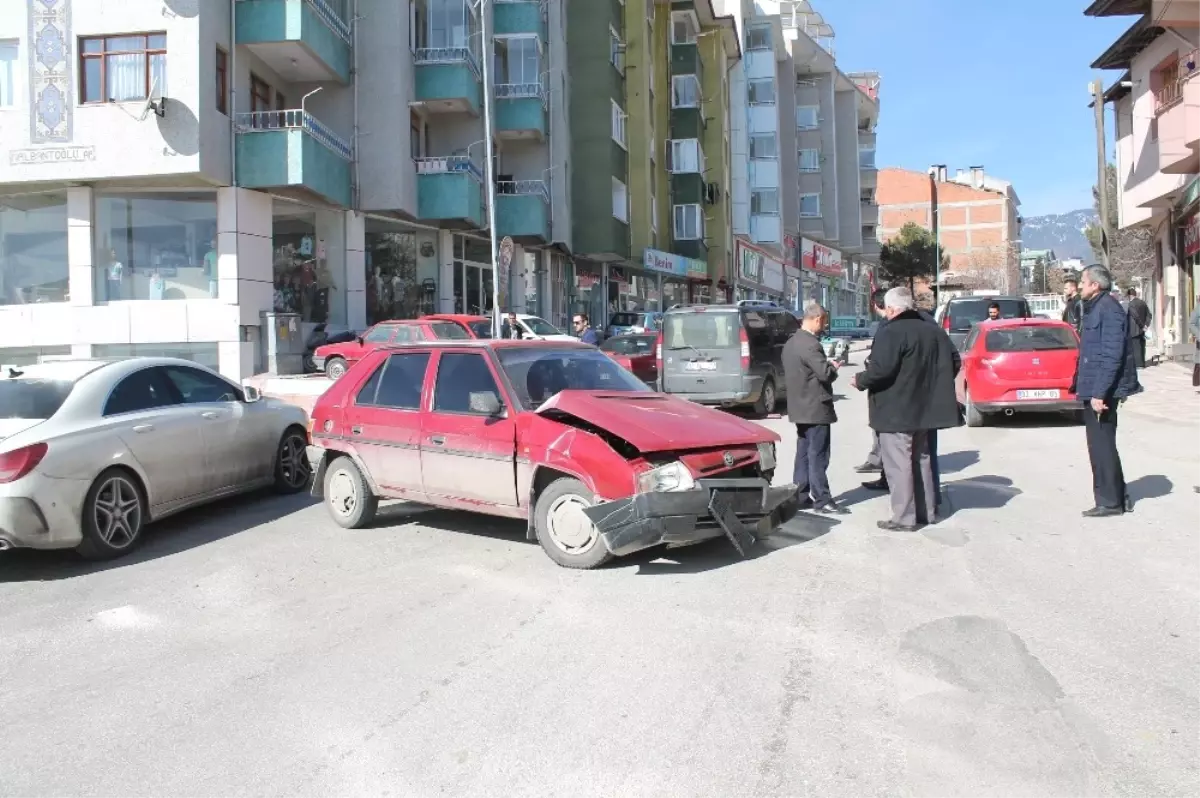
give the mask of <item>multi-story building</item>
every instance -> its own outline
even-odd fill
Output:
[[[1143,227],[1153,232],[1154,272],[1144,284],[1144,293],[1154,315],[1155,339],[1164,352],[1189,348],[1186,320],[1194,307],[1197,285],[1195,278],[1200,259],[1200,76],[1197,64],[1200,44],[1200,0],[1094,0],[1084,13],[1093,17],[1129,16],[1134,23],[1093,63],[1092,68],[1122,70],[1121,75],[1105,93],[1105,102],[1114,105],[1117,184],[1118,221],[1121,228]]]
[[[158,0],[0,0],[0,342],[0,363],[20,363],[48,355],[88,356],[169,353],[190,357],[240,379],[263,368],[264,332],[301,337],[319,323],[360,329],[376,320],[439,311],[490,311],[493,281],[489,226],[515,241],[509,272],[500,275],[502,303],[563,319],[566,313],[567,254],[572,246],[566,29],[562,2],[439,0],[235,0],[231,2],[177,3]],[[293,313],[282,332],[265,324],[265,313]]]
[[[909,222],[932,230],[933,210],[936,202],[939,242],[950,263],[949,271],[942,274],[942,287],[957,286],[1013,292],[1020,290],[1020,199],[1009,182],[986,175],[982,166],[960,171],[952,178],[947,177],[944,168],[934,169],[932,174],[888,167],[879,171],[877,193],[880,216],[878,238],[885,243]]]

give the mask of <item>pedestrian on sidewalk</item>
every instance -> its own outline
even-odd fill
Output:
[[[795,425],[797,436],[793,481],[796,485],[800,509],[810,509],[827,514],[846,514],[846,510],[834,501],[827,478],[831,446],[831,425],[837,421],[832,384],[837,378],[840,361],[829,361],[819,339],[828,314],[825,309],[813,299],[805,304],[800,329],[783,345],[782,360],[786,384],[788,419]]]
[[[1078,335],[1081,331],[1082,313],[1082,300],[1079,295],[1078,278],[1073,275],[1064,279],[1064,308],[1061,319],[1072,326]]]
[[[1081,338],[1074,392],[1083,405],[1088,452],[1093,478],[1094,507],[1081,513],[1085,518],[1116,516],[1132,510],[1116,442],[1119,403],[1142,389],[1137,378],[1133,341],[1129,334],[1129,316],[1111,292],[1112,280],[1110,272],[1101,265],[1091,265],[1082,272],[1080,286],[1084,304]]]
[[[1133,347],[1134,362],[1138,369],[1144,369],[1146,365],[1145,355],[1146,345],[1146,332],[1150,326],[1152,315],[1147,303],[1139,297],[1136,289],[1130,288],[1127,292],[1128,301],[1126,309],[1128,316],[1128,334]]]
[[[892,518],[877,524],[882,530],[913,531],[921,525],[937,522],[935,489],[929,435],[931,431],[959,426],[962,422],[954,387],[956,355],[955,348],[948,336],[928,321],[916,310],[911,292],[905,288],[894,288],[886,292],[884,305],[887,322],[877,333],[867,367],[854,378],[853,386],[869,393],[870,426],[878,433],[884,472],[891,496]]]

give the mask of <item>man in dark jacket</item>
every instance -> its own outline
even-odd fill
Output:
[[[517,314],[513,311],[509,311],[501,329],[501,338],[519,340],[524,338],[524,332],[518,321]]]
[[[929,431],[959,426],[962,422],[955,392],[955,348],[947,335],[922,318],[915,308],[911,294],[906,288],[892,288],[885,296],[885,307],[888,321],[877,334],[866,369],[855,377],[854,387],[869,392],[870,425],[879,434],[880,450],[891,495],[892,519],[877,523],[884,530],[913,531],[921,524],[936,523],[936,499],[929,445]]]
[[[1128,302],[1126,309],[1128,316],[1128,334],[1132,345],[1135,364],[1138,369],[1145,369],[1146,332],[1149,328],[1152,319],[1152,315],[1147,303],[1139,297],[1135,289],[1131,288],[1127,291]]]
[[[796,426],[797,440],[793,482],[797,485],[800,508],[831,514],[847,513],[833,499],[827,476],[831,444],[831,425],[837,420],[832,386],[838,375],[839,361],[829,361],[819,339],[826,317],[826,310],[815,301],[809,301],[805,306],[801,329],[789,338],[783,347],[782,357],[787,393],[788,419]]]
[[[1082,331],[1075,384],[1075,394],[1083,404],[1088,451],[1093,477],[1094,507],[1083,512],[1083,517],[1103,517],[1120,515],[1132,509],[1116,444],[1118,406],[1121,400],[1141,391],[1137,376],[1132,341],[1128,334],[1128,315],[1111,293],[1111,275],[1103,266],[1092,265],[1081,274],[1081,289],[1084,305]]]
[[[1061,319],[1075,328],[1077,334],[1081,332],[1082,314],[1082,302],[1079,294],[1078,279],[1074,276],[1069,276],[1064,281],[1064,300],[1065,304]]]

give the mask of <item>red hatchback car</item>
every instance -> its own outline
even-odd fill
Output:
[[[607,338],[600,346],[601,351],[632,373],[647,385],[656,386],[658,378],[658,369],[656,355],[657,333],[633,333]]]
[[[1035,318],[1014,318],[976,323],[966,337],[962,352],[962,367],[957,380],[959,401],[964,405],[967,425],[973,427],[983,426],[988,415],[1002,412],[1007,416],[1023,411],[1080,413],[1080,404],[1071,390],[1078,358],[1079,340],[1072,326],[1061,321]]]
[[[484,316],[447,314],[428,315],[416,320],[396,320],[381,322],[371,327],[353,341],[323,345],[314,349],[313,362],[318,371],[323,371],[331,379],[337,380],[354,364],[363,358],[366,354],[383,345],[434,340],[457,340],[490,336],[491,320]]]
[[[652,390],[593,346],[563,341],[462,340],[385,347],[369,353],[319,399],[311,414],[313,444],[308,451],[314,470],[313,494],[323,497],[335,521],[346,529],[371,524],[379,499],[397,498],[447,508],[527,520],[527,532],[559,566],[593,569],[610,559],[661,544],[681,546],[725,535],[741,553],[796,514],[796,485],[771,486],[778,435],[755,423]]]

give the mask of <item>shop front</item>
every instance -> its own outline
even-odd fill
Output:
[[[1196,276],[1200,266],[1200,210],[1192,210],[1183,222],[1181,235],[1182,243],[1181,281],[1183,285],[1184,309],[1183,318],[1188,320],[1195,308],[1197,288]]]
[[[366,320],[368,325],[391,319],[414,319],[437,311],[438,267],[437,247],[438,236],[436,231],[413,229],[395,220],[369,216],[364,221],[364,244]]]
[[[453,272],[454,312],[459,314],[480,315],[491,315],[493,307],[493,292],[494,288],[489,241],[456,234],[453,240]]]
[[[708,304],[712,301],[707,265],[705,261],[647,248],[643,254],[643,268],[652,275],[661,300],[660,309],[665,310],[673,306],[691,303]]]
[[[606,278],[606,264],[600,262],[581,260],[575,260],[573,278],[570,284],[569,300],[570,314],[587,314],[593,327],[602,328],[607,325],[607,303],[605,286]]]
[[[832,315],[839,315],[835,312],[838,301],[838,288],[843,276],[843,260],[841,252],[807,238],[802,238],[800,252],[801,278],[804,300],[813,299],[820,303]]]
[[[783,262],[764,251],[738,240],[736,244],[736,257],[738,266],[736,300],[765,300],[783,303],[785,294],[784,273]]]

